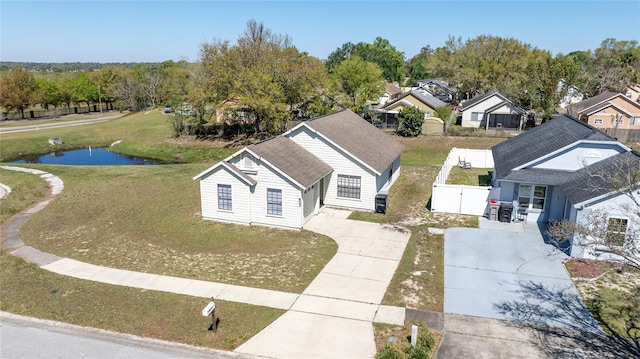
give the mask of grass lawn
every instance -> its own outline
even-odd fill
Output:
[[[47,182],[38,176],[22,172],[4,170],[0,168],[0,182],[10,187],[11,191],[10,195],[4,199],[0,200],[0,225],[13,216],[32,206],[43,198],[49,195],[50,191]]]
[[[107,147],[118,140],[123,142],[109,149],[114,151],[135,156],[157,159],[165,162],[184,163],[204,162],[212,164],[234,152],[237,148],[230,147],[228,143],[217,143],[201,141],[191,141],[173,138],[169,121],[171,116],[165,115],[158,111],[140,112],[98,124],[75,126],[16,133],[2,134],[2,150],[0,154],[0,162],[11,161],[25,154],[46,154],[55,150],[59,151],[91,147]],[[59,137],[63,138],[64,143],[60,145],[50,145],[47,140],[51,137]]]
[[[406,148],[402,158],[401,175],[390,191],[388,211],[385,215],[367,212],[353,212],[350,218],[381,223],[395,223],[407,227],[412,233],[403,257],[383,299],[383,304],[442,312],[444,295],[444,239],[442,235],[435,235],[428,232],[429,227],[441,228],[458,227],[478,227],[478,220],[476,216],[459,215],[442,213],[433,213],[426,208],[431,195],[432,185],[443,163],[452,147],[465,148],[486,149],[505,140],[504,138],[484,137],[465,137],[432,136],[413,138],[397,138]]]
[[[3,249],[0,253],[2,288],[0,295],[1,311],[108,330],[192,345],[227,350],[233,350],[256,334],[280,316],[285,311],[276,309],[232,302],[216,301],[216,314],[221,320],[216,334],[207,330],[212,318],[201,316],[201,309],[208,303],[207,299],[105,284],[61,276],[41,269],[18,258],[9,255]]]
[[[337,244],[329,238],[312,232],[280,230],[257,226],[240,226],[203,220],[200,215],[199,183],[190,178],[208,166],[200,164],[154,166],[37,166],[41,169],[59,176],[65,184],[64,191],[43,210],[34,215],[21,229],[22,240],[27,244],[44,251],[90,263],[129,270],[292,292],[302,292],[337,251]]]
[[[481,186],[487,186],[491,185],[492,169],[478,168],[465,169],[455,166],[457,167],[452,167],[446,182],[448,184],[458,185]]]
[[[640,272],[629,268],[616,268],[610,262],[579,259],[571,259],[565,264],[579,292],[590,311],[606,333],[627,338],[640,339]]]

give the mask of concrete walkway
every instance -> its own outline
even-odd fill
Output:
[[[403,325],[405,318],[405,308],[392,307],[380,305],[386,290],[404,252],[410,233],[400,228],[345,219],[351,212],[327,209],[307,223],[304,228],[333,238],[339,245],[338,252],[297,300],[289,311],[248,341],[235,350],[240,353],[278,358],[373,358],[376,352],[372,322],[376,322]]]
[[[345,219],[351,212],[327,209],[308,222],[304,228],[332,237],[339,245],[338,252],[302,294],[290,293],[130,271],[94,265],[67,258],[62,258],[25,245],[19,238],[18,229],[30,215],[44,208],[52,199],[47,199],[30,208],[5,229],[3,247],[16,248],[11,253],[50,271],[68,276],[111,284],[162,291],[205,298],[210,298],[265,306],[288,310],[285,314],[251,339],[236,349],[236,353],[277,358],[372,358],[376,354],[372,322],[402,325],[405,320],[405,308],[379,305],[404,252],[410,233],[402,228]],[[28,172],[40,176],[49,182],[54,197],[63,191],[64,185],[59,178],[43,171],[2,165],[4,169]]]

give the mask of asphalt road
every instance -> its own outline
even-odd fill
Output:
[[[2,313],[0,328],[0,357],[4,359],[73,358],[108,359],[121,358],[164,359],[191,358],[241,358],[238,354],[230,352],[192,347],[186,345],[116,333],[92,328],[88,328],[62,323]]]
[[[36,125],[19,126],[11,127],[0,127],[0,134],[23,132],[39,130],[44,129],[49,129],[72,126],[84,125],[89,124],[93,124],[103,122],[122,117],[121,113],[116,115],[92,119],[81,120],[73,121],[69,121],[57,123],[51,123]]]

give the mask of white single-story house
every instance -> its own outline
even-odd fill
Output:
[[[490,92],[477,96],[463,103],[461,127],[469,127],[491,129],[509,129],[518,130],[523,127],[526,111],[507,98],[496,91],[490,91]]]
[[[398,178],[400,167],[400,155],[405,148],[390,136],[375,127],[350,110],[345,110],[303,122],[282,135],[247,146],[192,178],[200,181],[202,217],[206,219],[248,225],[261,225],[294,229],[300,229],[324,205],[333,207],[372,211],[376,210],[376,195],[386,193]]]
[[[497,198],[501,203],[512,204],[514,211],[524,212],[528,222],[545,223],[564,220],[582,223],[589,220],[589,214],[598,209],[605,210],[608,216],[608,223],[617,230],[626,233],[638,233],[640,221],[637,212],[625,210],[625,205],[633,204],[630,197],[606,179],[622,173],[640,170],[640,154],[589,125],[571,117],[560,116],[497,145],[492,148],[494,163],[493,181],[494,187],[498,187]],[[594,248],[586,248],[583,244],[585,240],[576,235],[571,240],[569,252],[572,256],[584,258],[594,257]]]

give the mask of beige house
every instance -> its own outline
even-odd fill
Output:
[[[634,84],[636,85],[629,86],[625,91],[625,96],[633,101],[638,102],[640,102],[640,84]]]
[[[446,103],[430,95],[423,95],[415,90],[413,91],[407,92],[399,96],[395,99],[387,103],[379,109],[383,111],[392,113],[396,113],[406,107],[415,107],[419,109],[425,114],[425,118],[435,116],[435,109],[439,107],[446,106]]]
[[[624,129],[640,129],[640,103],[632,100],[623,94],[608,91],[601,94],[579,102],[569,107],[569,114],[582,121],[599,129],[613,128]]]

